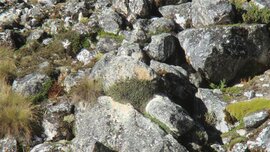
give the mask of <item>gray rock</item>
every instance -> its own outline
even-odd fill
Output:
[[[99,24],[101,28],[104,28],[102,29],[106,32],[117,34],[118,34],[118,33],[121,29],[123,25],[123,22],[121,16],[117,13],[111,9],[105,9],[105,11],[104,9],[99,17]]]
[[[264,7],[269,8],[270,8],[270,1],[264,0],[251,0],[251,2],[252,2],[260,8],[266,8]]]
[[[226,152],[226,151],[222,145],[216,144],[212,144],[211,147],[212,148],[216,151],[219,152]]]
[[[87,145],[92,146],[89,144],[94,142],[93,139],[98,141],[103,144],[112,149],[120,152],[131,151],[145,151],[150,152],[163,151],[163,149],[167,149],[171,151],[177,151],[181,152],[187,150],[177,142],[174,138],[166,136],[165,132],[160,129],[157,125],[153,123],[148,119],[144,117],[138,112],[130,105],[124,105],[119,103],[112,100],[112,98],[103,96],[99,98],[97,103],[92,107],[86,107],[84,111],[79,108],[76,114],[76,123],[75,125],[77,132],[75,139],[74,138],[72,142],[75,147],[77,151],[84,151],[89,150]]]
[[[194,125],[194,123],[192,119],[186,112],[182,107],[172,102],[168,97],[157,95],[155,95],[153,99],[149,101],[150,102],[146,105],[145,112],[149,115],[163,124],[169,129],[168,131],[173,133],[174,135],[179,136],[183,135],[185,133],[191,129]]]
[[[155,69],[155,72],[159,74],[160,72],[162,76],[163,75],[170,73],[175,75],[181,78],[182,77],[188,77],[188,72],[186,70],[179,66],[170,65],[153,60],[150,61],[150,66],[154,71]]]
[[[83,77],[85,77],[90,74],[90,69],[85,69],[87,70],[80,70],[76,73],[74,73],[76,74],[72,73],[65,77],[63,84],[64,90],[68,93],[70,92],[72,87],[76,85]]]
[[[90,51],[86,49],[82,49],[77,55],[76,57],[77,59],[78,60],[86,65],[92,61],[97,55],[99,52],[99,51],[94,50]]]
[[[264,151],[269,152],[270,150],[270,123],[268,123],[267,127],[262,130],[255,139],[247,141],[248,149],[252,151],[253,150],[260,151]]]
[[[64,25],[64,21],[60,19],[50,19],[46,20],[42,25],[42,29],[49,34],[55,35],[53,34],[59,34],[59,32],[63,32],[63,31],[67,30],[67,27],[63,26]]]
[[[173,20],[165,18],[152,18],[150,21],[150,23],[148,27],[148,32],[152,35],[164,33],[168,33],[174,31],[176,28],[176,26]]]
[[[126,37],[124,41],[128,42],[129,43],[138,43],[143,46],[150,40],[150,36],[146,33],[147,32],[141,29],[135,29],[132,31],[127,33]]]
[[[91,73],[90,76],[91,77],[95,79],[101,79],[105,90],[107,89],[114,84],[120,81],[123,81],[129,79],[136,78],[142,80],[152,80],[156,78],[157,78],[157,76],[155,72],[149,67],[144,63],[133,58],[128,56],[119,56],[115,57],[110,55],[105,55],[101,60],[97,62],[93,68]]]
[[[138,43],[131,44],[127,43],[124,43],[119,49],[118,47],[117,55],[120,56],[124,55],[126,56],[130,56],[135,59],[141,61],[143,61],[145,57],[144,53],[140,47]]]
[[[248,149],[247,145],[243,143],[237,143],[232,147],[231,152],[246,152]]]
[[[126,16],[128,21],[131,21],[137,18],[137,16],[140,17],[145,17],[149,16],[152,8],[151,7],[152,3],[151,2],[153,1],[145,0],[128,0],[130,1],[122,0],[113,0],[113,4],[112,6],[116,11],[125,16]]]
[[[72,134],[72,130],[71,125],[64,121],[64,117],[72,114],[72,107],[71,103],[67,97],[61,97],[56,100],[58,100],[56,104],[52,102],[48,102],[44,107],[45,107],[46,112],[43,116],[42,127],[43,125],[45,136],[46,134],[46,141],[57,141],[65,139],[71,139],[73,135]]]
[[[0,45],[7,45],[14,48],[18,48],[22,46],[23,45],[25,41],[24,37],[23,37],[19,34],[21,33],[15,32],[12,30],[5,30],[4,32],[0,32]]]
[[[35,40],[39,40],[42,39],[43,35],[44,37],[44,31],[39,29],[32,31],[30,35],[27,37],[27,41]]]
[[[167,33],[163,33],[163,34],[152,36],[151,41],[151,42],[146,49],[146,52],[150,57],[152,59],[163,62],[167,60],[169,58],[177,51],[178,51],[179,47],[179,43],[177,39],[172,35]]]
[[[112,0],[97,0],[95,4],[95,9],[98,10],[102,10],[103,8],[110,7],[112,4]]]
[[[269,61],[269,57],[270,40],[267,33],[268,31],[265,25],[256,24],[258,25],[250,25],[228,26],[219,26],[203,28],[193,29],[188,29],[180,32],[178,36],[180,43],[186,54],[187,59],[196,71],[202,72],[206,77],[214,82],[218,83],[225,78],[228,82],[229,81],[235,78],[239,74],[245,73],[245,69],[248,69],[247,73],[253,74],[259,72],[264,66],[268,65]]]
[[[8,138],[0,139],[0,151],[3,152],[17,152],[17,141],[15,139],[11,137],[6,137]]]
[[[255,128],[261,125],[269,116],[269,115],[268,111],[258,111],[260,112],[256,112],[244,117],[243,119],[245,127],[248,128]]]
[[[40,3],[46,5],[54,5],[61,1],[62,0],[37,0],[39,4]]]
[[[192,2],[192,22],[194,27],[198,27],[211,25],[216,24],[225,24],[232,23],[233,15],[233,8],[229,1],[230,0],[195,0],[193,1]]]
[[[96,45],[96,50],[99,50],[101,52],[108,52],[115,51],[121,46],[121,42],[120,41],[113,38],[107,37],[103,37],[105,38],[99,38],[99,40],[97,44]]]
[[[199,88],[198,91],[199,92],[195,95],[202,101],[204,105],[207,109],[207,112],[210,113],[214,114],[215,119],[216,117],[216,122],[212,122],[215,124],[215,128],[223,133],[228,132],[229,130],[229,126],[225,120],[225,115],[223,111],[226,107],[227,104],[219,99],[219,97],[212,92],[213,91],[209,89],[205,89]],[[197,110],[197,112],[202,112],[200,111],[204,110],[199,107]]]
[[[192,22],[191,11],[191,2],[190,2],[179,5],[170,5],[164,6],[159,8],[159,12],[161,13],[163,17],[167,18],[172,19],[182,28],[185,29],[191,27]]]
[[[43,88],[46,82],[50,80],[51,79],[47,76],[43,74],[35,73],[31,73],[33,74],[26,75],[26,76],[22,78],[18,78],[13,82],[12,86],[12,90],[23,95],[28,96],[34,95],[40,92]]]
[[[73,146],[69,144],[68,141],[61,141],[57,142],[54,142],[56,143],[50,142],[46,142],[35,146],[29,151],[32,152],[53,152],[51,151],[56,152],[68,152],[72,151]]]
[[[21,9],[16,9],[15,7],[11,7],[11,8],[7,10],[3,13],[0,13],[0,27],[3,28],[5,26],[12,26],[13,24],[14,23],[18,21],[19,21],[21,13],[22,12]]]

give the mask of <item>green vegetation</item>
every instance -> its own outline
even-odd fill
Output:
[[[210,84],[210,87],[213,89],[218,89],[222,90],[226,88],[224,87],[228,86],[226,85],[226,81],[224,78],[223,81],[222,79],[218,85],[217,85],[213,83]]]
[[[106,93],[107,94],[117,101],[123,103],[130,103],[138,110],[142,112],[147,102],[152,98],[154,94],[157,90],[157,88],[153,82],[145,80],[131,79],[120,82],[119,82],[110,87]]]
[[[167,125],[166,125],[157,119],[153,117],[149,114],[148,113],[144,113],[144,116],[148,118],[153,122],[156,124],[162,129],[166,132],[170,134],[173,134],[168,126],[167,128]]]
[[[223,93],[223,100],[227,102],[232,100],[237,96],[243,91],[243,88],[239,87],[227,87],[229,88],[225,88],[221,90]]]
[[[268,24],[270,21],[270,9],[266,8],[264,8],[260,9],[259,7],[254,4],[250,2],[249,5],[249,6],[246,13],[244,13],[242,17],[243,17],[243,21],[247,23],[263,23]]]
[[[123,41],[125,37],[122,35],[115,34],[106,32],[103,30],[99,30],[98,35],[100,38],[111,38],[115,40],[120,43],[121,42]]]
[[[241,16],[242,16],[242,21],[245,23],[262,23],[266,24],[270,23],[270,9],[268,8],[260,8],[252,2],[248,2],[247,0],[231,0],[231,3],[234,5],[238,12],[237,14]],[[243,5],[244,3],[248,3],[248,7],[245,9],[244,10]]]
[[[46,81],[43,85],[43,87],[41,91],[35,95],[30,97],[30,99],[33,103],[37,103],[43,101],[43,100],[48,98],[48,93],[53,84],[53,81],[51,80]]]
[[[27,98],[21,95],[14,93],[9,85],[2,79],[1,81],[0,79],[0,138],[2,138],[5,136],[12,136],[16,138],[24,138],[24,140],[30,140],[31,136],[31,122],[35,120],[35,108]]]
[[[67,124],[72,124],[70,123],[74,122],[75,118],[74,114],[69,114],[71,115],[64,116],[63,121],[69,123]]]
[[[95,80],[88,78],[85,77],[71,90],[71,95],[73,99],[73,101],[81,102],[94,103],[96,102],[98,97],[102,95],[103,95],[103,90],[101,82],[97,80]]]
[[[270,109],[270,100],[265,99],[261,98],[257,98],[250,101],[246,101],[234,103],[227,106],[226,109],[229,113],[230,115],[234,117],[238,120],[242,120],[242,118],[251,113],[265,109]]]
[[[224,138],[230,138],[229,144],[228,142],[225,146],[226,147],[228,148],[226,149],[231,149],[235,144],[245,142],[247,141],[246,137],[240,136],[236,131],[244,128],[244,125],[243,120],[242,122],[241,120],[239,125],[228,132],[222,134],[221,137]]]

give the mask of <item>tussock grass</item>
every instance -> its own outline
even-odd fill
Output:
[[[84,77],[86,78],[82,78],[82,79],[76,86],[72,88],[71,93],[72,98],[74,102],[82,102],[80,101],[87,103],[94,103],[96,102],[98,97],[104,94],[103,91],[102,85],[100,81],[88,78]]]
[[[16,138],[23,138],[28,141],[30,140],[31,136],[31,122],[35,120],[35,108],[27,98],[19,94],[12,92],[11,88],[2,78],[0,81],[0,138],[7,136],[12,136]]]

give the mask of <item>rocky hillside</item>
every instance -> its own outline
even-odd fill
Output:
[[[0,152],[144,152],[247,152],[270,152],[270,33],[270,0],[125,0],[0,0]]]

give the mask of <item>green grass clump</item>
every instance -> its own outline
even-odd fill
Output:
[[[2,138],[6,136],[12,136],[16,138],[22,138],[25,140],[29,141],[31,137],[31,122],[35,120],[35,108],[27,98],[19,94],[12,92],[12,90],[10,86],[6,84],[4,80],[0,80],[0,138]]]
[[[222,80],[221,80],[219,84],[217,84],[211,83],[210,86],[212,89],[218,89],[222,90],[226,88],[227,87],[226,82],[226,80],[224,79]]]
[[[265,109],[270,109],[270,100],[261,98],[257,98],[250,101],[246,101],[234,103],[229,105],[226,107],[226,111],[227,111],[234,117],[238,120],[242,120],[242,118],[251,113]]]
[[[100,81],[88,78],[83,78],[76,86],[72,88],[71,93],[72,98],[74,102],[79,102],[94,103],[96,102],[98,97],[102,95],[103,95],[103,90],[102,85]]]
[[[98,36],[101,38],[111,38],[115,40],[120,43],[124,40],[125,37],[123,35],[119,35],[111,33],[105,32],[104,30],[100,30],[98,33]]]
[[[153,82],[146,80],[130,79],[120,82],[119,82],[110,87],[106,93],[106,94],[110,96],[115,100],[122,103],[130,103],[138,110],[142,112],[144,111],[144,108],[147,103],[153,96],[157,90],[157,88]]]
[[[270,9],[266,8],[263,8],[261,9],[253,3],[251,3],[250,1],[249,6],[246,13],[244,13],[242,17],[243,17],[243,21],[247,23],[261,23],[268,24],[270,21]]]

